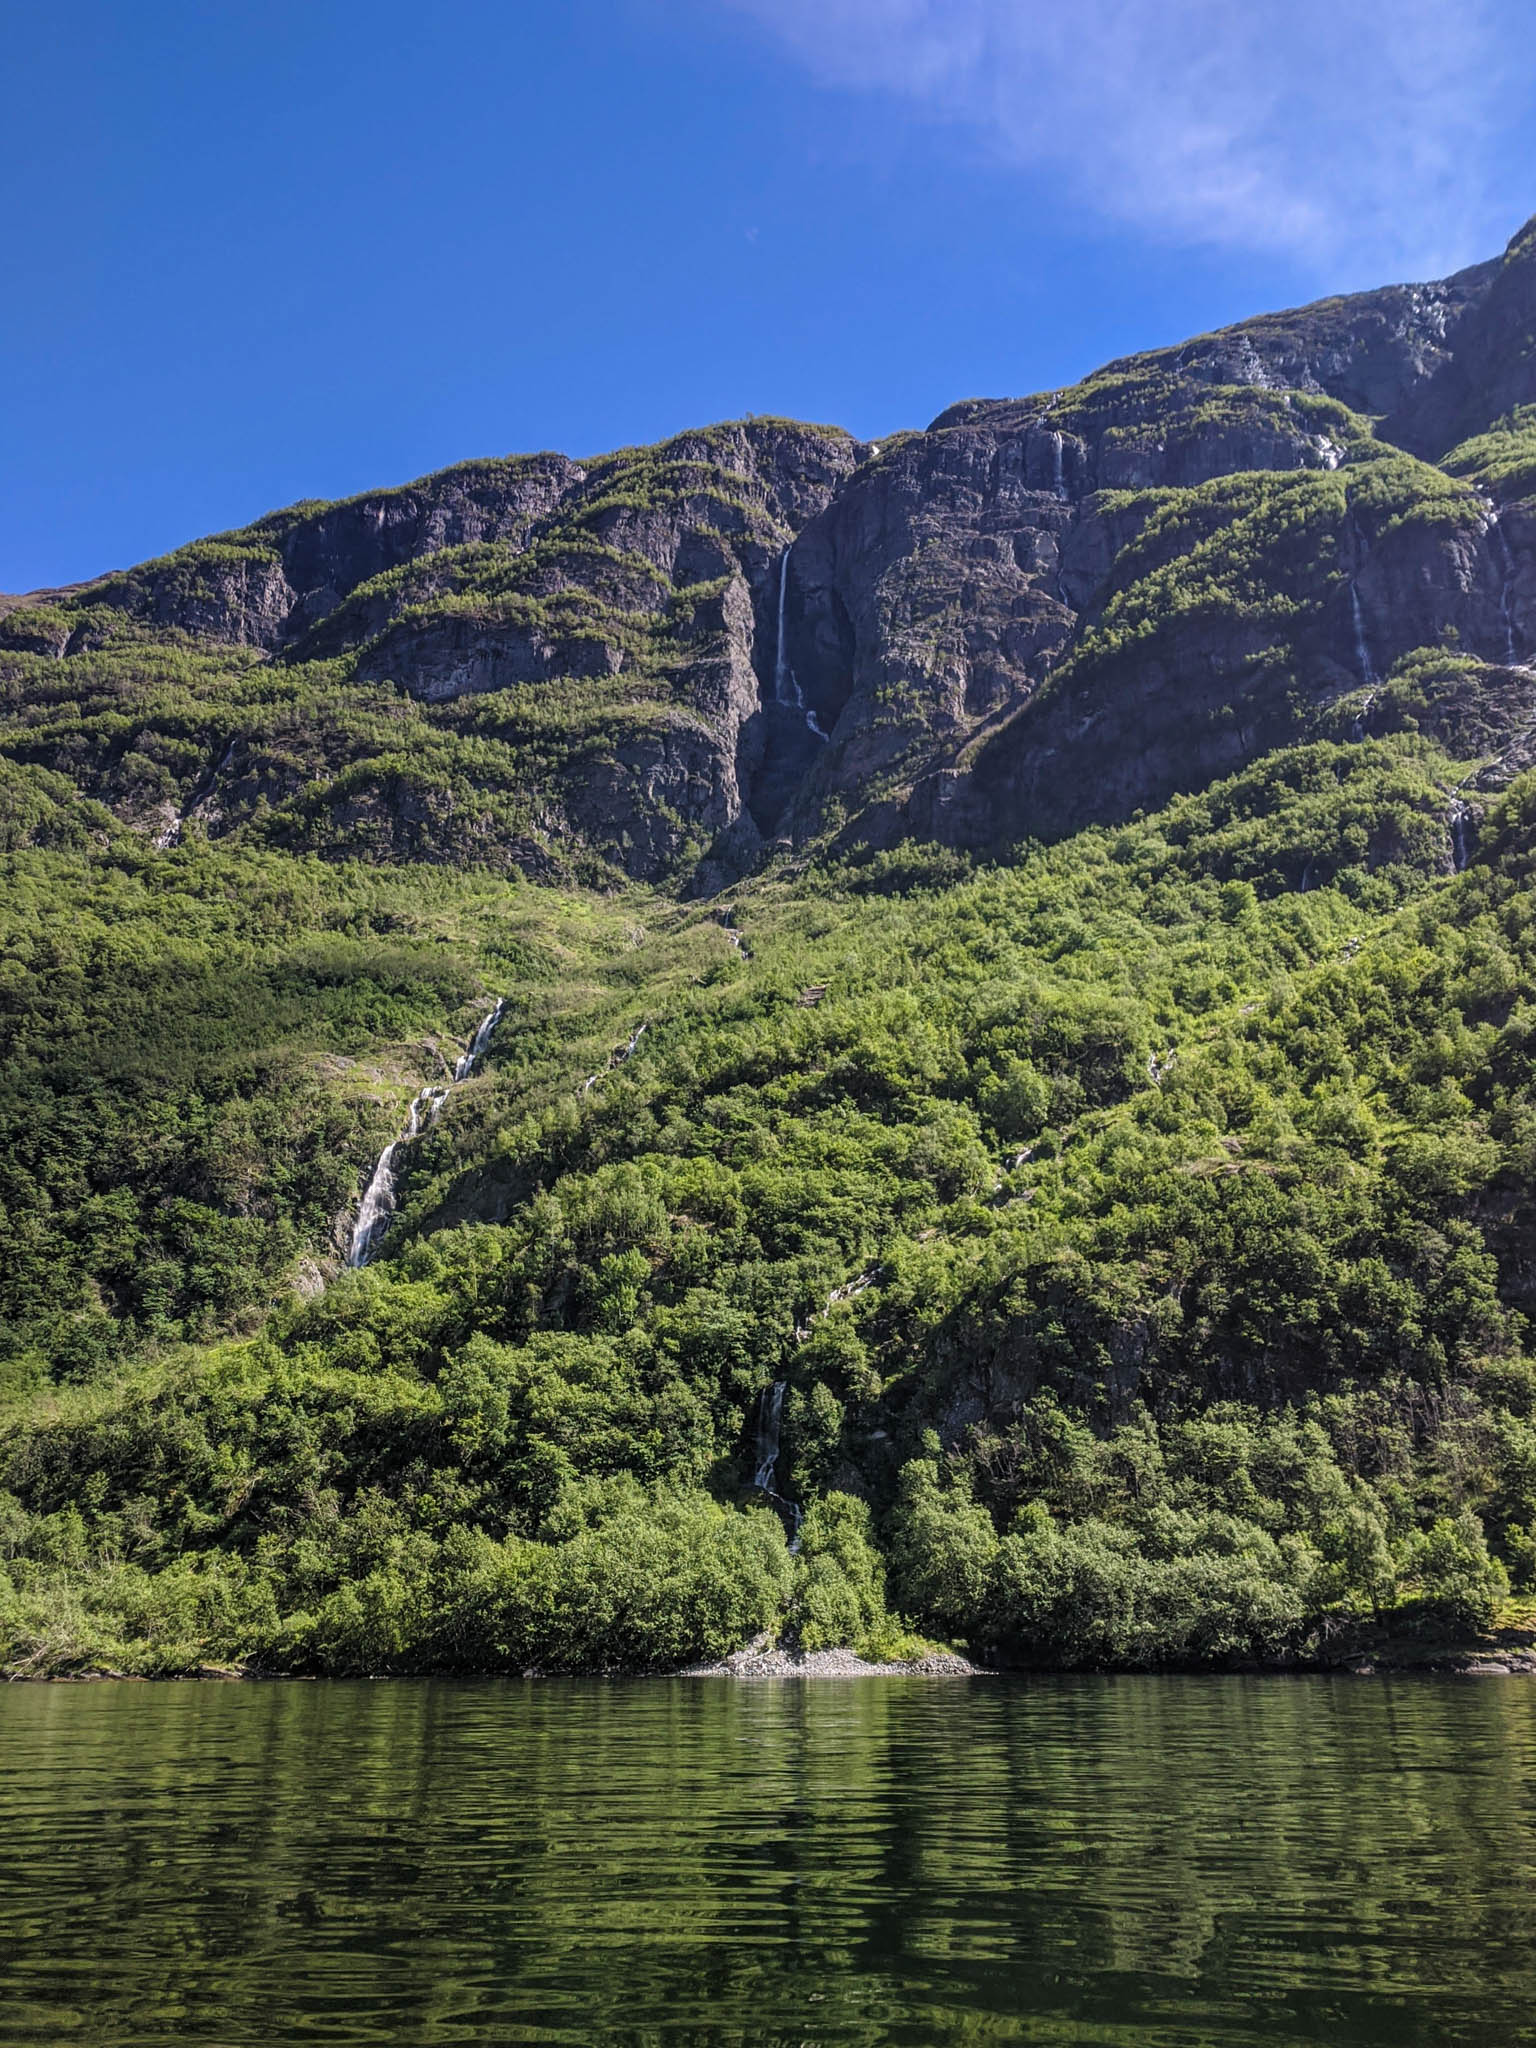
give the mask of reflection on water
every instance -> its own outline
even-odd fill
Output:
[[[0,1699],[0,2042],[122,2044],[615,2042],[1195,2044],[1536,2042],[1536,1683],[1135,1678],[731,1684],[720,1681],[10,1687]]]

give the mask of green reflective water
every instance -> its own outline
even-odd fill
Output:
[[[28,1687],[0,1690],[0,2041],[112,2043],[902,2042],[1193,2043],[1506,2043],[1536,2039],[1536,1684],[1500,1682],[1116,1679],[926,1683],[449,1683]]]

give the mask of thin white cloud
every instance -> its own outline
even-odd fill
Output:
[[[1045,171],[1076,201],[1109,218],[1177,240],[1279,251],[1326,269],[1428,276],[1488,252],[1536,202],[1536,190],[1501,187],[1515,127],[1529,111],[1536,56],[1526,0],[717,0],[727,9],[752,17],[826,86],[892,94],[920,112],[966,125],[1004,160]]]

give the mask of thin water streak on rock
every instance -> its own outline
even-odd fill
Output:
[[[780,556],[774,678],[774,696],[777,703],[801,712],[808,729],[820,740],[827,741],[830,737],[822,727],[814,708],[807,705],[801,688],[788,658],[786,635],[787,592],[790,554],[790,548],[786,547]]]
[[[760,1405],[755,1454],[754,1487],[778,1508],[787,1512],[792,1520],[790,1547],[791,1555],[797,1553],[803,1512],[799,1504],[780,1494],[776,1489],[777,1467],[780,1455],[782,1416],[788,1381],[779,1378],[764,1389]]]

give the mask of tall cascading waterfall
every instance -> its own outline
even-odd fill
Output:
[[[774,696],[777,703],[801,711],[808,729],[819,739],[825,741],[830,737],[822,728],[814,708],[806,705],[803,693],[788,658],[786,631],[787,597],[790,549],[787,545],[781,554],[777,606],[774,681]]]
[[[1060,500],[1066,500],[1067,494],[1064,477],[1064,436],[1058,431],[1052,432],[1053,455],[1053,485],[1055,496]]]
[[[1368,687],[1374,688],[1379,680],[1371,659],[1366,634],[1364,617],[1357,585],[1351,578],[1349,589],[1355,636],[1357,660],[1362,680]]]
[[[788,577],[791,550],[787,545],[781,553],[777,597],[774,690],[775,701],[782,704],[792,701],[789,692],[798,698],[799,692],[788,658],[786,630]]]
[[[1488,530],[1491,546],[1501,574],[1501,617],[1506,639],[1506,666],[1516,667],[1520,666],[1511,595],[1514,578],[1514,563],[1498,517],[1496,513],[1492,516]]]
[[[467,1080],[488,1046],[506,1008],[506,999],[501,997],[476,1029],[468,1047],[456,1062],[451,1083],[432,1084],[422,1089],[412,1101],[405,1131],[382,1152],[360,1202],[349,1245],[347,1263],[353,1270],[365,1267],[388,1228],[397,1207],[399,1178],[412,1145],[434,1124],[453,1086]]]
[[[405,1132],[383,1150],[360,1203],[348,1254],[348,1265],[355,1269],[363,1267],[388,1227],[397,1206],[398,1178],[411,1146],[434,1121],[449,1090],[444,1085],[425,1088],[413,1099]]]
[[[775,1484],[780,1453],[782,1418],[787,1382],[778,1379],[765,1389],[760,1404],[755,1451],[754,1486],[776,1505],[788,1511],[792,1519],[791,1552],[798,1551],[802,1510],[799,1504],[779,1494]]]

